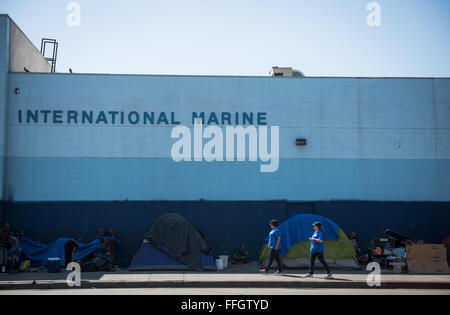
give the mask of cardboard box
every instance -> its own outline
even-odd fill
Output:
[[[450,271],[447,262],[439,261],[416,260],[407,261],[409,273],[416,274],[448,274]]]
[[[447,250],[444,245],[436,244],[426,244],[422,245],[408,245],[406,249],[407,251],[407,259],[417,259],[426,260],[430,259],[447,260]]]
[[[407,249],[407,259],[408,269],[410,273],[429,274],[443,274],[450,273],[449,267],[447,261],[447,248],[443,245],[428,244],[426,245],[408,245],[406,251]]]

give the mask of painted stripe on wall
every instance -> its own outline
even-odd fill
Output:
[[[251,162],[230,163],[226,162],[180,164],[167,159],[53,158],[7,158],[7,180],[9,194],[17,201],[69,201],[158,200],[274,200],[285,199],[295,201],[346,200],[399,201],[450,201],[450,160],[352,160],[282,159],[277,173],[259,173],[259,163]]]
[[[207,240],[214,250],[215,255],[229,253],[243,245],[248,249],[250,258],[255,260],[269,231],[268,222],[275,218],[283,221],[290,216],[302,213],[315,213],[333,219],[346,233],[357,232],[361,249],[366,252],[370,239],[389,228],[403,235],[433,243],[439,243],[447,236],[450,229],[450,203],[388,202],[318,202],[310,204],[289,204],[283,201],[253,202],[208,202],[204,201],[190,202],[156,202],[55,202],[17,203],[7,205],[5,219],[17,230],[23,230],[28,237],[47,243],[61,237],[71,237],[86,243],[95,238],[98,228],[113,228],[121,242],[119,248],[119,263],[126,268],[139,247],[141,239],[154,220],[165,213],[180,213],[206,234]]]

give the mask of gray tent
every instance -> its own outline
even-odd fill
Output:
[[[131,270],[215,270],[214,260],[211,256],[211,250],[203,236],[189,221],[180,215],[176,214],[165,214],[156,220],[145,235],[144,240],[139,250],[129,268]]]

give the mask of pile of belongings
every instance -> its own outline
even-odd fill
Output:
[[[24,256],[29,260],[32,268],[45,268],[49,259],[59,258],[61,268],[64,268],[71,262],[79,262],[82,272],[95,271],[108,271],[114,269],[115,251],[115,245],[120,241],[113,237],[99,237],[89,244],[83,244],[72,239],[68,238],[61,238],[47,245],[32,240],[22,236],[20,239],[20,246]]]
[[[370,243],[369,250],[368,260],[370,262],[374,261],[380,264],[382,268],[387,269],[396,265],[399,266],[406,266],[406,247],[410,244],[414,244],[416,240],[406,236],[400,234],[389,229],[386,229],[384,233],[372,239]]]
[[[21,249],[19,240],[22,234],[23,233],[14,233],[10,231],[10,226],[7,222],[0,230],[0,266],[5,268],[5,271],[12,273],[16,273],[20,271],[21,267],[21,263],[24,259],[23,258],[23,254]]]
[[[387,239],[384,249],[383,253],[387,256],[386,259],[390,262],[406,262],[406,247],[408,244],[412,244],[416,241],[414,239],[404,236],[389,229],[384,232],[384,235]]]

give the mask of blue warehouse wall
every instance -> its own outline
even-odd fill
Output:
[[[270,200],[316,201],[339,200],[386,201],[450,201],[450,136],[449,127],[450,79],[444,79],[269,78],[257,77],[145,76],[110,75],[63,75],[11,73],[9,86],[22,90],[18,96],[9,91],[9,116],[7,172],[7,182],[12,199],[19,202],[58,201],[75,201],[222,200],[239,201]],[[175,162],[170,158],[171,146],[176,141],[170,138],[173,124],[149,124],[112,121],[81,122],[81,111],[97,113],[114,111],[127,113],[162,112],[175,115],[175,121],[192,126],[192,113],[204,112],[207,117],[212,113],[264,113],[268,126],[280,126],[280,160],[278,172],[260,173],[260,162]],[[308,138],[307,147],[296,147],[295,138]],[[69,115],[78,115],[78,120],[70,119]]]
[[[6,181],[5,176],[6,168],[5,170],[7,148],[5,144],[6,140],[7,130],[6,126],[7,122],[7,95],[9,64],[9,36],[10,22],[8,17],[4,15],[0,15],[0,218],[3,211],[3,202],[5,198],[5,189]]]

